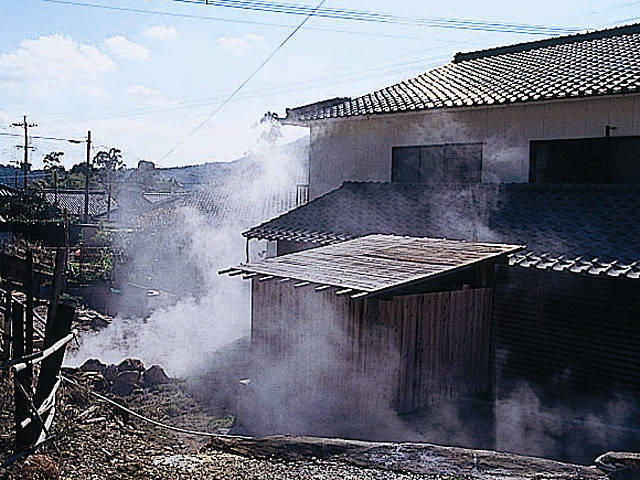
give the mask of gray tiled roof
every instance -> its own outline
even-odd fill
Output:
[[[55,200],[55,193],[48,191],[44,193],[45,200],[50,203],[55,205],[62,210],[66,210],[71,215],[84,215],[84,208],[85,196],[84,191],[79,191],[59,190],[57,196],[57,204]],[[90,217],[101,215],[107,213],[107,193],[103,191],[89,191],[89,199],[88,212]],[[112,213],[117,208],[117,204],[113,198],[111,200],[111,209]]]
[[[8,186],[0,184],[0,197],[11,197],[16,195],[17,194],[17,190]]]
[[[640,260],[640,185],[540,184],[483,184],[468,188],[436,189],[414,184],[346,182],[342,187],[286,214],[251,229],[244,234],[251,238],[300,241],[324,245],[375,233],[431,237],[483,242],[491,242],[527,245],[529,255],[522,265],[559,269],[559,265],[546,265],[561,256],[566,262],[581,258],[572,267],[578,270],[580,261],[587,261],[592,267],[601,262],[617,261],[621,265]],[[640,271],[640,261],[630,272]]]
[[[204,188],[196,192],[190,193],[177,200],[174,205],[180,207],[190,207],[195,209],[215,223],[220,222],[233,222],[239,225],[249,225],[255,222],[281,214],[296,207],[296,197],[295,184],[292,188],[262,192],[243,191],[237,188],[221,185]]]
[[[169,203],[178,199],[187,194],[187,192],[143,192],[142,195],[143,199],[153,205],[156,205],[165,203]]]
[[[464,106],[496,105],[557,99],[640,92],[640,23],[606,30],[555,38],[474,52],[457,54],[452,62],[405,81],[353,99],[331,103],[319,102],[314,110],[311,105],[287,110],[286,124],[313,120]]]

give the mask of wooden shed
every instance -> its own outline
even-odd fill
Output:
[[[384,408],[400,413],[410,413],[438,402],[477,396],[492,397],[491,336],[490,325],[494,264],[506,263],[508,255],[523,248],[515,245],[475,243],[426,238],[371,235],[353,240],[242,265],[222,272],[252,279],[252,319],[251,342],[256,375],[252,382],[260,386],[260,376],[269,377],[269,396],[276,397],[280,410],[294,416],[300,403],[309,406],[314,413],[331,403],[331,413],[324,412],[324,418],[359,412],[363,417],[374,416]],[[319,434],[345,433],[329,429],[318,429],[318,423],[303,421],[294,433]],[[262,434],[283,428],[276,420],[281,417],[271,411],[272,424],[258,429]],[[264,404],[274,400],[262,397]]]

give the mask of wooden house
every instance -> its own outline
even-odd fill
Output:
[[[282,123],[307,127],[310,135],[309,166],[309,199],[314,199],[338,187],[345,181],[400,182],[438,184],[457,182],[461,184],[527,182],[639,183],[640,167],[636,159],[640,144],[640,23],[610,29],[456,54],[451,62],[406,80],[354,98],[338,98],[287,110]]]
[[[458,54],[450,63],[406,81],[353,99],[340,98],[288,110],[281,122],[310,128],[309,179],[310,203],[245,231],[246,238],[272,241],[277,256],[299,259],[299,269],[313,270],[303,254],[336,247],[374,234],[451,239],[463,242],[524,245],[528,248],[491,267],[491,298],[488,319],[492,388],[494,403],[493,448],[576,461],[591,461],[604,450],[640,448],[640,394],[639,390],[640,338],[640,143],[640,23],[606,30]],[[437,375],[441,364],[425,364],[403,380],[416,392],[424,375]],[[394,406],[400,413],[429,405],[418,396],[395,394]],[[459,291],[463,280],[440,290],[427,282],[417,296]],[[297,318],[283,317],[283,327],[265,340],[277,343]],[[431,340],[413,331],[414,351],[426,351]],[[463,397],[468,378],[455,377],[454,394]],[[511,403],[523,385],[532,393],[514,408]],[[430,441],[465,444],[465,440],[441,434]],[[288,293],[272,292],[270,299],[276,309]],[[446,370],[457,371],[455,360],[447,356]],[[447,342],[439,342],[438,355],[448,355]],[[273,272],[247,271],[261,278],[274,276]],[[454,332],[465,327],[451,319],[449,328]],[[338,318],[352,318],[351,310],[339,310]],[[284,343],[305,345],[302,335]],[[341,271],[346,263],[334,257],[335,270]],[[253,323],[262,324],[260,313],[254,311]],[[626,408],[616,407],[624,397]]]
[[[333,414],[351,415],[354,422],[368,420],[384,407],[399,413],[413,412],[438,402],[475,398],[492,399],[493,391],[491,359],[490,322],[494,265],[507,262],[507,256],[523,248],[515,245],[472,243],[425,238],[372,235],[341,243],[241,265],[225,273],[252,279],[252,320],[251,341],[254,364],[278,370],[278,388],[286,394],[276,406],[282,411],[295,411],[298,405],[332,397]],[[260,405],[262,419],[252,417],[251,428],[262,433],[286,430],[287,424],[266,426],[264,418],[282,418]],[[306,423],[298,433],[337,434],[344,424],[328,425],[325,419]],[[252,383],[259,390],[262,374],[256,370]],[[331,394],[318,395],[318,389]]]
[[[342,187],[292,211],[245,232],[249,238],[269,239],[277,245],[277,252],[288,258],[287,251],[313,252],[319,245],[337,245],[372,234],[417,235],[480,242],[527,245],[527,249],[510,256],[508,264],[495,265],[490,316],[491,345],[495,383],[495,448],[586,462],[605,448],[639,448],[640,440],[637,420],[640,378],[634,366],[640,364],[640,321],[640,186],[632,185],[557,184],[553,185],[525,184],[479,185],[463,188],[439,188],[415,184],[348,182]],[[535,391],[535,401],[540,403],[539,416],[562,406],[566,423],[554,427],[552,438],[574,435],[551,449],[536,450],[542,443],[533,437],[522,444],[514,444],[514,419],[507,416],[507,401],[522,383]],[[622,396],[629,401],[629,412],[616,420],[602,413]],[[585,418],[598,418],[600,434],[594,436]],[[522,425],[519,435],[526,435],[529,427]],[[446,434],[432,440],[447,443]],[[544,425],[543,416],[534,421]]]

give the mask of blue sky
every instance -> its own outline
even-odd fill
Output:
[[[121,147],[127,164],[134,167],[140,159],[155,161],[158,166],[182,165],[234,159],[254,148],[258,131],[255,124],[267,110],[283,113],[285,108],[337,96],[355,96],[394,83],[449,61],[454,53],[544,38],[550,34],[519,33],[528,25],[539,26],[535,29],[589,30],[640,21],[640,1],[553,1],[521,2],[449,0],[443,3],[412,0],[381,1],[327,0],[322,8],[357,11],[359,15],[392,14],[395,20],[387,23],[313,17],[238,94],[191,138],[184,140],[250,74],[305,17],[291,14],[260,12],[210,5],[194,0],[1,0],[3,27],[0,31],[0,133],[21,133],[9,125],[25,116],[38,124],[32,135],[83,139],[91,129],[96,148]],[[65,151],[64,164],[69,166],[83,159],[85,146],[34,138],[32,158],[36,168],[45,154],[53,150]],[[477,29],[441,28],[419,25],[419,19],[471,20],[482,23]],[[0,164],[20,157],[19,139],[0,134]],[[515,24],[514,32],[488,32],[486,23]],[[315,6],[318,1],[267,1],[288,6]],[[284,133],[288,140],[306,133],[305,129],[291,128]],[[226,4],[255,4],[253,0]],[[165,154],[184,141],[171,155]]]

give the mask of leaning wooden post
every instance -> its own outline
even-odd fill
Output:
[[[53,400],[47,408],[42,406],[55,392],[54,390],[58,381],[58,377],[65,353],[65,347],[63,346],[43,360],[41,366],[33,401],[45,424],[51,424],[49,417],[53,415],[55,402]],[[75,316],[75,308],[65,304],[59,304],[53,321],[48,321],[45,330],[45,336],[43,350],[51,347],[59,341],[68,336],[71,331],[71,326]],[[38,422],[31,422],[25,430],[25,439],[30,446],[36,444],[42,432],[42,424]]]
[[[26,380],[28,378],[27,369],[22,370],[24,371],[14,373],[14,393],[15,409],[14,416],[16,427],[16,438],[15,443],[16,451],[22,451],[30,445],[25,440],[24,430],[21,423],[29,416],[29,405],[21,390],[22,389],[28,392],[32,392],[32,385],[28,384]],[[24,308],[20,303],[14,302],[12,309],[13,353],[15,359],[24,356],[25,351],[24,344]]]
[[[63,360],[65,352],[65,348],[61,348],[43,360],[34,397],[34,403],[39,406],[50,392],[57,379]],[[59,304],[53,322],[47,322],[43,350],[45,350],[64,338],[71,332],[71,328],[75,315],[75,307],[65,304]]]

